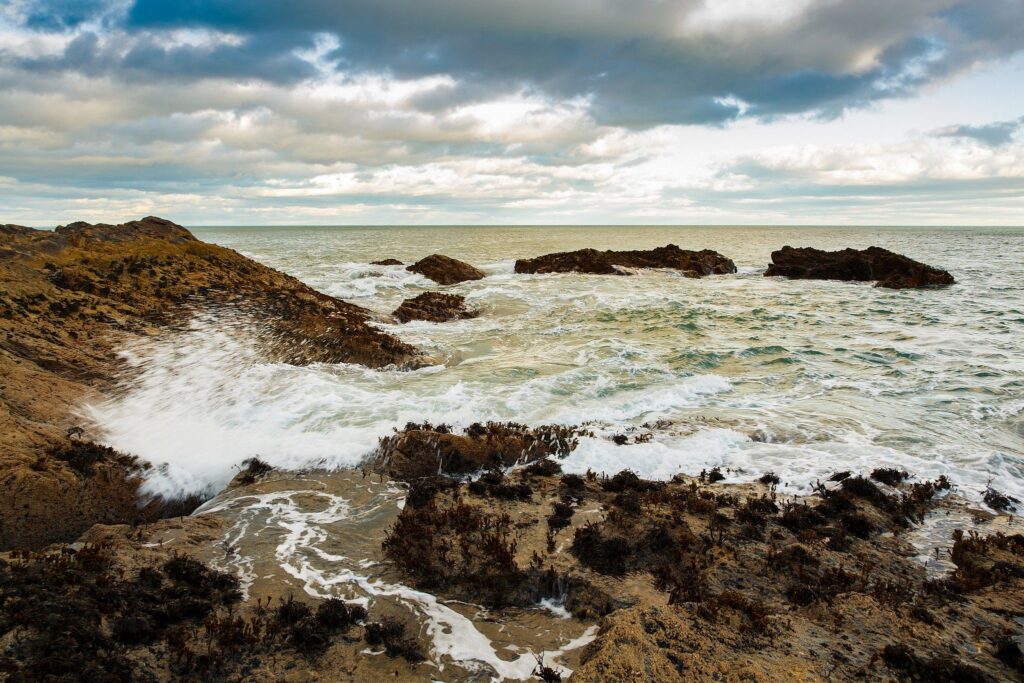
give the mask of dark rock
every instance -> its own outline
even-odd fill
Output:
[[[386,266],[400,266],[404,264],[401,261],[393,258],[389,258],[381,260],[371,262],[371,265]]]
[[[478,280],[485,277],[485,273],[469,264],[440,254],[433,254],[422,259],[411,265],[406,267],[407,271],[418,273],[442,285],[456,284],[465,281]]]
[[[873,246],[863,250],[847,249],[831,252],[810,248],[795,248],[787,246],[772,253],[772,261],[764,276],[784,276],[793,279],[820,279],[858,281],[877,281],[875,286],[897,289],[941,286],[954,284],[955,280],[949,273],[879,247]]]
[[[575,448],[578,443],[574,427],[544,426],[531,428],[513,423],[490,423],[484,425],[476,423],[467,428],[464,434],[454,434],[444,425],[439,426],[410,424],[403,430],[389,437],[382,438],[377,452],[370,461],[371,468],[388,474],[392,477],[408,481],[440,474],[467,474],[481,469],[507,467],[520,462],[531,462],[550,456],[565,456]]]
[[[406,300],[391,314],[402,323],[414,320],[423,320],[433,322],[444,322],[456,319],[467,319],[476,317],[479,312],[466,307],[464,296],[435,292],[426,292]]]
[[[708,250],[696,251],[684,250],[673,244],[643,251],[601,251],[590,249],[549,254],[530,259],[516,260],[515,273],[536,274],[574,272],[594,274],[629,274],[621,268],[669,268],[678,270],[688,277],[700,277],[706,275],[736,273],[736,267],[733,261],[714,251]]]

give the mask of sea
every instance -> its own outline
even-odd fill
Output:
[[[946,475],[965,496],[978,500],[988,485],[1024,500],[1024,228],[714,227],[528,227],[233,227],[192,229],[198,237],[227,247],[385,317],[404,299],[432,289],[461,294],[482,313],[475,319],[442,323],[378,324],[428,354],[433,363],[418,370],[372,370],[353,365],[290,366],[264,363],[251,340],[213,319],[192,320],[189,330],[158,343],[123,349],[138,371],[116,400],[85,408],[107,442],[158,465],[148,488],[165,495],[219,491],[245,458],[257,456],[282,469],[356,467],[382,437],[407,423],[428,421],[461,426],[487,420],[585,425],[593,432],[562,465],[569,471],[616,472],[625,468],[659,480],[720,466],[728,481],[747,481],[775,471],[787,492],[804,492],[836,471],[899,467],[922,479]],[[830,248],[881,246],[950,271],[958,283],[946,289],[886,290],[863,283],[798,280],[762,276],[773,250],[785,245]],[[515,275],[515,259],[574,249],[645,249],[672,243],[686,249],[712,248],[735,260],[739,273],[692,279],[664,270],[639,271],[630,277],[573,274]],[[373,266],[369,262],[394,257],[408,264],[436,252],[474,263],[488,274],[485,279],[444,288],[399,266]],[[620,448],[610,436],[651,434],[648,442]]]
[[[562,463],[563,471],[613,474],[626,469],[657,480],[719,467],[727,482],[750,482],[771,471],[780,478],[777,496],[807,494],[836,471],[867,473],[882,466],[904,469],[919,481],[945,475],[955,486],[951,493],[982,510],[988,487],[1024,501],[1024,229],[956,228],[722,227],[250,227],[192,228],[198,237],[230,248],[379,315],[378,326],[422,350],[432,361],[418,370],[372,369],[347,364],[299,367],[265,362],[251,326],[224,315],[180,321],[179,332],[127,345],[121,352],[131,369],[112,399],[81,407],[92,436],[152,463],[143,492],[170,497],[193,494],[213,497],[193,514],[217,517],[224,532],[215,544],[189,544],[189,553],[239,577],[248,597],[338,597],[366,605],[372,615],[401,613],[427,648],[431,680],[528,680],[540,659],[568,678],[598,625],[570,618],[557,597],[530,607],[494,611],[417,590],[381,556],[381,541],[404,507],[405,488],[359,469],[383,437],[411,422],[446,423],[456,428],[488,420],[582,426],[588,434]],[[881,246],[952,272],[958,283],[945,289],[885,290],[867,284],[763,277],[772,251],[785,245],[830,248]],[[712,248],[735,260],[739,273],[693,279],[665,270],[639,271],[632,276],[516,275],[515,259],[574,249],[645,249],[672,243],[687,249]],[[396,324],[387,316],[406,298],[434,289],[461,294],[481,315],[457,322]],[[486,278],[444,288],[399,266],[374,266],[371,261],[394,257],[408,264],[434,252],[462,259],[486,271]],[[935,514],[907,537],[931,571],[945,571],[950,528],[972,522]],[[257,456],[278,469],[254,485],[223,490],[246,458]],[[600,514],[596,509],[578,511],[577,518]]]

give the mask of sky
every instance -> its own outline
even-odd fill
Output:
[[[156,214],[187,225],[614,224],[1024,225],[1024,0],[262,0],[0,0],[0,223],[50,226],[77,220],[115,222]]]

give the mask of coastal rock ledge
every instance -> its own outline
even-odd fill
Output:
[[[463,296],[438,292],[425,292],[415,297],[404,300],[400,306],[393,312],[393,316],[400,322],[405,323],[415,320],[419,320],[437,323],[460,319],[468,319],[477,317],[480,312],[467,307]]]
[[[695,278],[713,274],[729,274],[737,272],[734,262],[717,252],[707,249],[699,251],[684,250],[672,243],[666,246],[648,250],[620,251],[587,249],[549,254],[529,259],[518,259],[515,264],[515,272],[522,274],[538,274],[575,272],[589,274],[630,275],[624,268],[666,268],[678,270],[685,276]]]
[[[902,255],[874,246],[861,250],[851,248],[830,252],[813,248],[796,248],[785,246],[771,254],[772,261],[764,276],[783,276],[793,279],[820,279],[854,281],[877,281],[874,286],[895,289],[931,287],[951,285],[955,283],[953,276],[946,271],[919,262]]]
[[[5,494],[0,500],[0,549],[42,547],[50,543],[71,540],[95,523],[139,523],[170,513],[187,514],[198,502],[183,500],[181,505],[147,504],[137,496],[144,465],[130,457],[88,442],[78,416],[81,404],[102,401],[131,370],[117,352],[133,340],[177,333],[196,315],[252,333],[268,361],[296,364],[349,362],[373,367],[421,365],[422,355],[413,347],[373,326],[378,316],[365,309],[315,291],[298,280],[220,246],[199,241],[186,228],[160,218],[151,217],[119,225],[73,223],[50,231],[0,224],[0,478]]]

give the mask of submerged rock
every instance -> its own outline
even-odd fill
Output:
[[[439,254],[432,254],[407,267],[408,271],[418,273],[442,285],[456,284],[465,281],[479,280],[485,277],[485,273],[469,264],[450,257]]]
[[[434,292],[425,292],[415,297],[407,299],[391,314],[402,323],[414,320],[420,320],[434,322],[445,322],[450,320],[475,318],[479,315],[478,311],[466,307],[464,296]]]
[[[529,259],[518,259],[515,264],[515,273],[536,274],[575,272],[593,274],[611,274],[624,275],[629,273],[621,268],[669,268],[678,270],[688,277],[701,277],[706,275],[735,273],[737,269],[733,261],[712,250],[691,251],[682,249],[674,244],[649,250],[627,251],[602,251],[587,249],[549,254]]]
[[[819,279],[857,281],[877,281],[875,286],[896,289],[943,286],[954,284],[955,280],[948,272],[919,262],[902,255],[874,246],[861,250],[851,248],[830,252],[813,248],[795,248],[787,246],[771,254],[772,261],[764,276],[784,276],[793,279]]]
[[[388,258],[380,260],[371,262],[371,265],[388,266],[399,266],[404,265],[402,261],[392,258]]]

